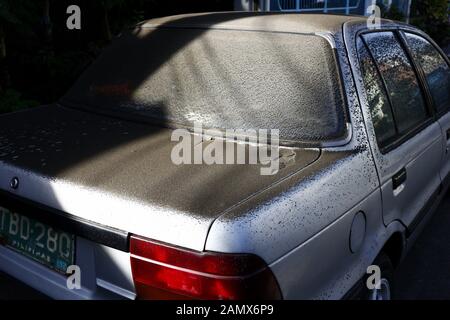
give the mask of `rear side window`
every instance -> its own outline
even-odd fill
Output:
[[[396,135],[395,125],[391,107],[388,98],[384,89],[383,84],[375,65],[366,47],[362,41],[359,38],[357,42],[360,65],[364,83],[367,98],[378,145],[381,147],[388,145],[390,141],[394,139]]]
[[[402,48],[395,35],[391,32],[368,33],[363,37],[377,64],[379,70],[386,84],[386,87],[391,100],[398,129],[400,134],[405,134],[418,126],[428,118],[428,114],[420,86],[414,70],[406,54]]]
[[[413,34],[405,33],[408,44],[411,49],[414,58],[422,68],[425,74],[426,78],[436,109],[438,113],[448,110],[450,103],[450,68],[444,59],[432,44],[422,37]]]

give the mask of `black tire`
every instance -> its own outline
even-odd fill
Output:
[[[389,291],[390,300],[393,300],[395,297],[394,269],[394,267],[389,257],[383,252],[381,252],[372,264],[377,266],[380,268],[381,274],[382,290],[386,290],[386,283],[387,283]],[[362,296],[362,300],[380,300],[375,298],[375,289],[370,290],[367,286],[367,280],[370,275],[364,277],[362,285],[363,285]],[[378,290],[378,294],[382,294]]]

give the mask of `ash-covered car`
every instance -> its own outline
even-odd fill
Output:
[[[306,14],[213,13],[176,16],[146,21],[124,33],[109,46],[63,98],[55,104],[0,116],[0,270],[55,299],[162,299],[180,297],[207,299],[332,299],[350,298],[387,299],[393,297],[393,271],[449,187],[450,85],[449,59],[426,34],[408,25],[382,20],[378,26],[368,25],[365,17]],[[380,270],[380,280],[371,285],[370,276]]]

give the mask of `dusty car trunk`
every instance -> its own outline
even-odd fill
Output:
[[[261,190],[314,162],[319,156],[318,149],[295,149],[295,159],[291,161],[275,175],[265,176],[260,174],[260,165],[174,165],[170,157],[173,146],[177,143],[170,141],[172,130],[165,128],[132,122],[53,105],[23,112],[0,116],[0,189],[76,216],[104,225],[173,244],[198,250],[203,250],[209,228],[213,221],[226,210],[244,201]],[[19,177],[20,185],[16,191],[9,186],[12,177]]]

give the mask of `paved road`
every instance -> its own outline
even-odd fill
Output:
[[[396,273],[397,289],[398,299],[450,299],[450,192],[444,201],[423,231],[406,258],[402,263]],[[4,275],[0,274],[0,300],[9,299],[44,299],[42,295],[37,294],[32,290],[25,286]]]
[[[441,205],[422,232],[411,250],[396,272],[397,292],[398,299],[450,299],[450,191]]]

